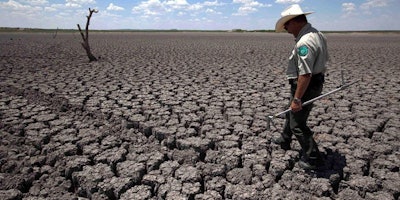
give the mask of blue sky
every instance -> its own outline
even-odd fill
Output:
[[[288,6],[295,3],[299,4],[304,11],[316,11],[308,17],[309,21],[320,30],[400,30],[400,0],[0,0],[0,27],[50,28],[76,29],[78,23],[84,28],[89,7],[96,9],[100,12],[94,14],[91,20],[90,29],[172,29],[215,30],[247,29],[245,30],[274,29],[276,21],[280,18],[280,13]]]

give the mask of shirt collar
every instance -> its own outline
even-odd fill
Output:
[[[299,41],[302,36],[306,34],[311,27],[311,25],[312,24],[308,23],[307,24],[303,26],[298,35],[296,39],[294,40],[297,42]]]

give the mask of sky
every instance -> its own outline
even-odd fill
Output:
[[[274,30],[276,21],[280,18],[281,12],[291,4],[299,4],[304,12],[312,11],[316,12],[307,16],[310,23],[318,29],[323,31],[380,30],[400,30],[400,0],[0,0],[0,27],[14,27],[56,29],[77,29],[77,24],[84,28],[86,24],[86,17],[89,13],[89,8],[98,10],[91,18],[89,29],[105,30],[118,29],[160,29],[199,30],[230,30],[234,29],[253,30]]]

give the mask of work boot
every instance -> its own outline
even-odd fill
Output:
[[[317,166],[313,164],[310,163],[312,162],[302,161],[304,160],[299,160],[298,163],[299,167],[305,170],[313,170],[317,168]]]
[[[298,162],[299,167],[300,167],[305,170],[312,170],[322,167],[324,164],[322,159],[315,159],[317,160],[307,159],[301,158]]]
[[[272,142],[276,144],[280,145],[281,149],[285,150],[286,151],[291,149],[290,143],[292,142],[290,141],[285,140],[282,136],[280,136],[278,137],[276,139],[276,137],[272,139]]]

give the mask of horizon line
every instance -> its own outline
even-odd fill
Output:
[[[236,28],[238,29],[209,29],[211,30],[205,29],[177,29],[173,28],[171,29],[89,29],[89,31],[100,32],[275,32],[275,30],[267,29],[253,29],[249,30]],[[75,31],[79,31],[78,29],[68,28],[38,28],[16,27],[0,27],[0,32],[9,31],[47,31],[68,31],[66,32]],[[400,30],[321,30],[321,32],[332,33],[344,33],[349,32],[347,33],[360,32],[378,32],[387,33],[391,32],[400,33]]]

